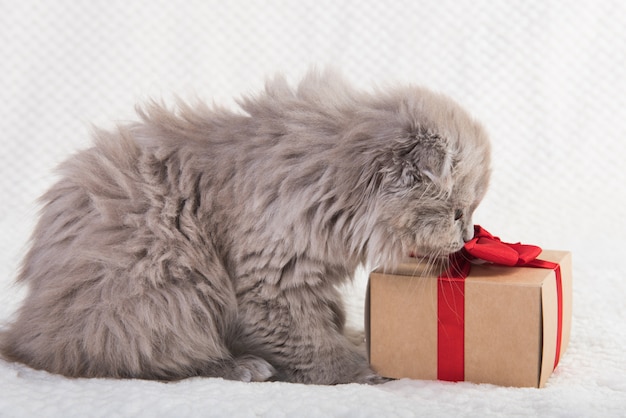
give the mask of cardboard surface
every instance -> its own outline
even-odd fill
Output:
[[[554,270],[525,267],[504,267],[489,265],[474,265],[465,285],[465,380],[481,383],[491,383],[505,386],[542,387],[552,372],[556,351],[557,327],[557,302],[556,279]],[[366,328],[371,366],[383,376],[396,378],[437,379],[437,272],[429,274],[417,260],[408,260],[393,271],[375,271],[370,276],[366,308],[368,312]],[[571,281],[571,253],[562,251],[544,251],[539,258],[559,263],[561,267],[563,312],[561,346],[561,356],[564,352],[570,339],[572,292]]]

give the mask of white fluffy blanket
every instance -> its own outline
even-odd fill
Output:
[[[574,257],[574,298],[573,327],[569,349],[545,389],[520,389],[465,383],[401,380],[378,386],[347,385],[328,387],[275,383],[248,384],[201,377],[168,384],[146,381],[69,379],[0,360],[0,417],[33,416],[229,416],[618,416],[626,414],[626,286],[624,261],[626,158],[626,76],[626,5],[609,1],[398,1],[394,2],[362,1],[171,2],[149,1],[74,2],[70,1],[14,2],[0,8],[0,321],[8,320],[25,292],[12,284],[36,216],[35,198],[53,181],[52,168],[71,152],[87,145],[90,123],[109,128],[116,121],[133,119],[133,104],[151,97],[171,102],[174,94],[232,105],[232,98],[261,88],[264,76],[280,70],[296,81],[311,64],[336,66],[363,88],[397,81],[420,83],[453,96],[484,122],[494,142],[493,185],[474,220],[508,241],[524,241],[548,248],[572,250]],[[361,275],[345,293],[352,326],[361,328],[365,278]]]

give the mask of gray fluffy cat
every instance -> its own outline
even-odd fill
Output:
[[[136,378],[169,380],[195,376],[213,376],[246,381],[278,380],[320,384],[356,382],[376,383],[382,380],[369,367],[365,356],[343,335],[344,311],[336,286],[348,279],[359,265],[392,265],[409,252],[438,258],[458,250],[472,234],[471,216],[486,190],[489,174],[489,144],[484,130],[450,99],[415,86],[368,93],[356,91],[335,75],[311,73],[293,90],[280,76],[268,83],[263,94],[239,101],[243,112],[181,104],[176,112],[155,104],[139,111],[142,122],[119,127],[115,132],[97,132],[94,146],[73,156],[60,167],[61,179],[41,198],[44,206],[18,279],[29,286],[29,293],[11,325],[1,335],[1,351],[7,359],[68,376]]]

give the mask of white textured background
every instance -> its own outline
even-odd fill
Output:
[[[421,84],[454,97],[482,121],[492,136],[494,155],[492,186],[474,220],[508,241],[521,241],[574,252],[574,320],[570,347],[547,388],[540,390],[503,388],[465,383],[401,381],[379,386],[310,387],[277,383],[245,384],[212,379],[195,379],[168,385],[151,382],[96,380],[71,380],[0,361],[0,416],[138,416],[293,416],[400,416],[467,415],[620,416],[626,409],[626,277],[624,236],[626,232],[626,76],[626,3],[619,1],[332,1],[328,0],[284,1],[19,1],[0,0],[0,321],[9,318],[24,292],[11,284],[37,213],[36,198],[51,184],[53,167],[73,151],[88,145],[91,123],[103,127],[134,119],[134,105],[149,98],[197,97],[231,105],[233,98],[261,89],[265,77],[279,71],[295,83],[311,65],[334,65],[359,86],[400,82]],[[348,299],[352,321],[361,322],[363,279]]]

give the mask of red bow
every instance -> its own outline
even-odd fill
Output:
[[[527,245],[519,243],[504,243],[499,238],[494,236],[481,227],[477,225],[474,228],[475,231],[474,238],[466,243],[462,251],[471,257],[469,259],[478,259],[497,264],[508,266],[521,266],[526,265],[536,259],[542,251],[540,247],[532,245]]]

